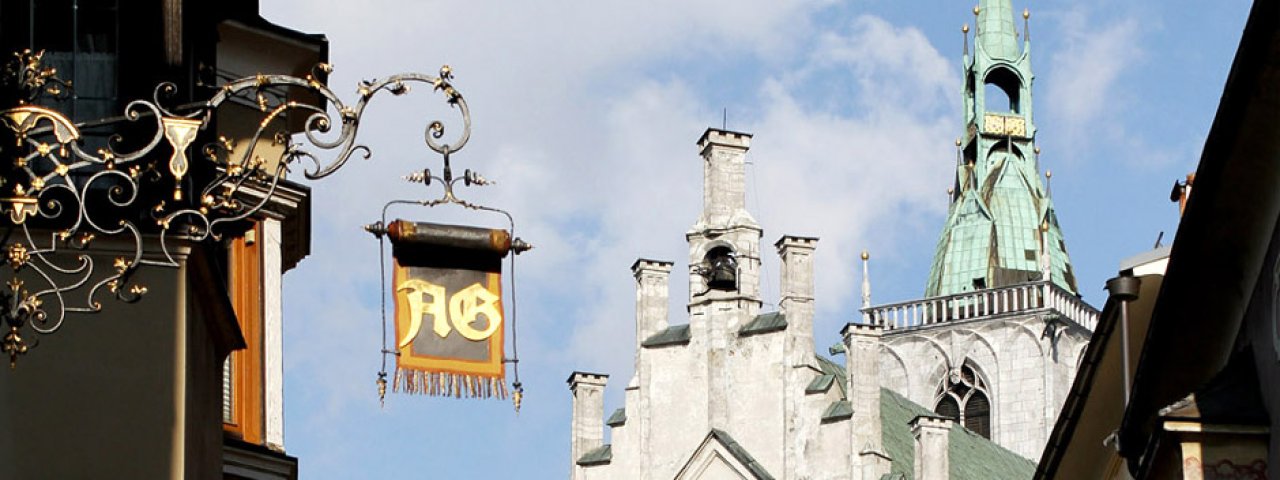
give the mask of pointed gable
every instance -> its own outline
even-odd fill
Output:
[[[740,445],[726,432],[718,429],[712,429],[674,478],[678,480],[773,480],[775,479]]]

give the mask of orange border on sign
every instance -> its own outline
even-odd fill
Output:
[[[397,367],[430,372],[440,372],[502,378],[505,373],[503,361],[505,330],[505,312],[501,298],[501,275],[497,273],[486,273],[486,289],[498,296],[497,309],[503,314],[498,329],[487,340],[490,355],[488,360],[480,361],[416,354],[412,353],[412,342],[400,350],[397,359]],[[409,321],[400,317],[409,313],[408,301],[400,295],[398,291],[394,291],[395,303],[396,342],[407,333]],[[393,271],[393,288],[401,284],[407,277],[407,268],[396,264]]]

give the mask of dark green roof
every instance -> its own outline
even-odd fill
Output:
[[[718,429],[712,429],[710,435],[715,438],[741,463],[748,469],[755,479],[760,480],[774,480],[774,477],[767,472],[753,457],[726,432]]]
[[[784,314],[780,312],[773,312],[758,315],[739,330],[739,336],[747,336],[777,331],[785,330],[787,326],[787,322]]]
[[[834,374],[822,374],[817,376],[810,382],[806,388],[805,393],[808,394],[824,393],[833,385],[836,378]]]
[[[1035,463],[968,430],[956,423],[949,433],[949,454],[950,477],[957,479],[1007,479],[1032,478],[1035,471]],[[917,416],[935,416],[935,413],[886,388],[881,388],[882,448],[891,460],[890,474],[883,478],[893,478],[912,479],[914,475],[914,439],[909,424]],[[834,374],[836,383],[841,386],[841,399],[847,399],[843,389],[847,380],[845,369],[835,362],[818,355],[817,359],[823,374]]]
[[[958,479],[1029,479],[1033,477],[1036,467],[1035,463],[994,443],[987,439],[957,424],[952,427],[949,437],[949,454],[950,477]]]
[[[846,353],[846,346],[842,343],[836,343],[828,348],[828,353],[833,356],[835,355],[842,354]]]
[[[851,418],[853,414],[853,410],[850,402],[846,400],[840,400],[832,403],[822,414],[820,421],[824,423],[837,421]]]
[[[610,463],[612,455],[611,454],[611,444],[606,444],[584,454],[577,462],[578,465],[583,466],[601,465]]]
[[[676,345],[683,345],[689,343],[691,337],[688,324],[683,325],[671,326],[649,337],[641,343],[642,347],[649,348]]]
[[[900,474],[909,479],[914,477],[914,437],[908,424],[917,416],[926,415],[935,415],[934,412],[912,402],[893,391],[881,388],[881,410],[883,451],[891,458],[890,472],[894,474]],[[949,460],[958,463],[965,460],[952,458]]]
[[[816,355],[817,362],[822,374],[828,374],[834,377],[834,383],[840,388],[840,399],[847,399],[846,386],[847,388],[847,380],[844,367],[829,359],[820,355]]]
[[[611,427],[616,427],[625,424],[626,420],[625,407],[623,408],[619,408],[613,412],[607,420],[605,424]]]

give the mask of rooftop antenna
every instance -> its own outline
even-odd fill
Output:
[[[727,108],[723,108],[722,111],[722,130],[727,130]]]

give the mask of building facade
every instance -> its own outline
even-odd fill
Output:
[[[963,59],[965,124],[957,148],[956,178],[949,212],[922,300],[872,306],[868,255],[864,253],[863,308],[840,333],[843,341],[829,352],[844,358],[836,362],[815,351],[813,257],[817,238],[784,235],[773,244],[781,261],[779,310],[766,313],[760,294],[763,229],[745,208],[745,161],[752,135],[710,128],[697,141],[704,167],[702,213],[688,233],[688,323],[670,323],[668,283],[675,262],[641,259],[632,264],[637,290],[635,375],[625,383],[625,406],[605,416],[603,397],[609,375],[576,371],[568,380],[573,397],[571,478],[844,478],[1027,478],[1033,474],[1031,460],[1042,451],[1099,313],[1078,297],[1072,268],[1045,182],[1040,179],[1032,111],[1029,39],[1016,30],[1009,0],[982,0],[977,10],[977,32]]]
[[[45,337],[13,370],[0,374],[0,462],[4,478],[296,478],[298,459],[284,453],[281,276],[309,253],[310,192],[306,187],[282,179],[261,212],[220,231],[221,238],[199,241],[171,237],[164,246],[147,211],[135,211],[143,261],[164,263],[163,248],[177,264],[172,268],[143,266],[131,280],[147,288],[145,297],[134,303],[115,301],[102,289],[97,298],[75,289],[57,299],[73,307],[102,300],[98,314],[69,314],[58,334]],[[64,115],[75,128],[79,148],[89,152],[109,146],[125,153],[140,148],[155,135],[148,121],[130,122],[124,116],[131,100],[159,98],[178,106],[208,100],[227,79],[268,72],[304,76],[328,57],[327,39],[274,25],[259,16],[256,0],[209,3],[180,1],[130,2],[115,0],[0,0],[0,49],[7,60],[24,49],[43,53],[44,65],[56,68],[58,77],[71,82],[71,95],[39,103]],[[252,138],[263,119],[257,104],[224,105],[192,145],[225,144],[231,157],[257,142],[255,151],[265,157],[282,154],[284,146]],[[42,253],[58,264],[74,266],[81,253],[100,266],[86,282],[91,286],[113,271],[110,265],[134,254],[132,239],[102,233],[84,248]],[[186,201],[170,186],[138,192],[139,203]],[[192,162],[186,181],[199,185],[220,174],[213,162]],[[273,131],[298,132],[303,119],[282,117],[268,124]],[[28,154],[23,143],[5,141],[4,161]],[[239,201],[258,202],[267,192],[246,186]],[[61,226],[28,222],[33,231],[52,237]],[[297,102],[323,108],[320,99],[279,91]],[[40,285],[31,268],[12,267],[21,280]],[[169,161],[170,149],[155,149],[148,161]],[[165,98],[156,87],[171,81],[172,95]]]
[[[1177,184],[1171,199],[1186,205],[1171,248],[1120,265],[1119,275],[1107,283],[1111,293],[1100,324],[1037,470],[1036,479],[1276,479],[1280,452],[1280,232],[1280,161],[1280,141],[1270,133],[1280,128],[1280,101],[1275,81],[1280,75],[1280,1],[1254,1],[1196,171],[1185,184]]]

